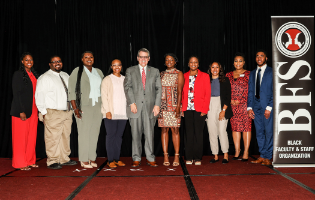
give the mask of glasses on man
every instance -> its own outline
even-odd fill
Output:
[[[62,63],[62,61],[60,60],[56,61],[49,62],[53,64],[59,63]]]
[[[137,56],[141,59],[148,59],[150,57],[148,56]]]

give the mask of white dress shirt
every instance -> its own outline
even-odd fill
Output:
[[[58,73],[53,71],[50,69],[38,78],[36,87],[35,98],[36,105],[39,111],[43,116],[47,113],[47,109],[66,110],[67,110],[67,95],[64,86],[60,77],[60,75],[63,79],[67,87],[68,87],[69,76],[67,73],[63,72]]]
[[[146,75],[147,69],[147,64],[145,67],[140,66],[142,65],[138,65],[139,67],[141,78],[142,76],[143,67],[144,69]]]
[[[260,86],[261,84],[265,70],[266,70],[267,64],[266,64],[261,67],[257,66],[257,68],[255,76],[255,93],[253,94],[256,94],[256,84],[257,76],[259,68],[261,69],[261,73],[260,71],[261,76],[260,81]],[[267,105],[266,110],[267,110],[271,111],[272,109],[272,107],[268,106]],[[247,110],[251,110],[253,108],[249,107],[248,106]]]

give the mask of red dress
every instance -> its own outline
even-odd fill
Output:
[[[231,106],[233,113],[233,117],[230,119],[231,123],[232,131],[237,132],[250,132],[251,130],[251,126],[252,120],[249,116],[248,118],[247,110],[248,88],[248,86],[250,71],[245,71],[244,73],[244,77],[240,77],[235,80],[233,76],[233,71],[226,74],[226,77],[228,77],[230,81],[231,85],[231,100],[237,100],[241,103],[235,106],[231,105]]]
[[[30,118],[28,118],[24,121],[17,117],[12,116],[12,145],[13,149],[12,162],[12,166],[15,168],[20,168],[35,164],[36,162],[36,150],[35,152],[37,134],[38,116],[38,111],[35,102],[35,92],[37,80],[32,72],[27,72],[30,79],[32,83],[33,91],[33,97],[32,114]]]

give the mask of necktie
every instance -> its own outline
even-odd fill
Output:
[[[68,90],[66,85],[63,79],[60,75],[59,73],[59,75],[60,77],[64,87],[67,97],[67,111],[70,111],[70,102],[68,100]]]
[[[259,100],[260,96],[260,85],[261,75],[261,71],[260,67],[257,74],[256,83],[256,98],[258,98]]]
[[[142,78],[143,88],[145,91],[145,88],[146,76],[145,71],[143,67],[142,74]]]

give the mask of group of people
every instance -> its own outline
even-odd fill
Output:
[[[245,70],[245,56],[239,53],[235,55],[234,62],[235,70],[225,74],[220,62],[213,62],[209,67],[208,74],[199,70],[199,59],[195,56],[190,57],[188,63],[189,71],[184,74],[175,67],[178,61],[176,55],[169,53],[165,55],[165,62],[166,70],[160,73],[158,69],[148,65],[150,58],[150,53],[147,49],[143,48],[138,51],[137,57],[138,65],[127,68],[125,76],[122,75],[123,69],[121,61],[117,59],[113,60],[108,73],[105,77],[100,69],[94,68],[94,54],[88,50],[81,55],[82,65],[74,69],[70,76],[62,70],[63,64],[61,58],[56,55],[52,56],[49,63],[50,69],[39,77],[33,68],[34,61],[30,53],[23,53],[21,59],[21,67],[13,74],[13,100],[11,109],[13,153],[12,162],[13,167],[22,170],[29,170],[33,167],[37,167],[35,150],[38,118],[45,124],[45,142],[47,158],[47,167],[51,169],[61,169],[63,165],[77,165],[76,161],[70,159],[70,138],[73,113],[76,120],[78,132],[79,161],[82,167],[87,168],[97,167],[96,158],[96,151],[100,127],[103,119],[106,131],[106,147],[108,162],[108,167],[113,168],[126,165],[120,159],[120,155],[123,133],[128,119],[131,127],[132,141],[132,168],[141,166],[142,144],[141,140],[144,133],[145,143],[144,147],[147,165],[157,167],[154,152],[154,127],[157,120],[161,131],[161,138],[164,156],[163,165],[167,166],[171,165],[168,153],[169,129],[171,129],[175,153],[173,166],[179,166],[180,133],[181,117],[185,118],[185,150],[186,164],[201,165],[203,153],[203,132],[205,120],[208,128],[211,150],[214,157],[209,163],[219,162],[218,137],[224,155],[223,164],[229,162],[228,152],[229,144],[226,128],[229,118],[231,122],[235,153],[233,160],[239,159],[241,151],[240,147],[241,133],[243,133],[244,149],[242,161],[248,161],[248,153],[251,137],[251,121],[254,120],[260,153],[260,157],[251,163],[260,163],[264,165],[271,165],[272,151],[273,96],[272,71],[267,65],[267,56],[265,51],[261,50],[257,51],[256,56],[257,68],[251,72]]]

